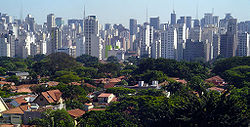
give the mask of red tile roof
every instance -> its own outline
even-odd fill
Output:
[[[103,108],[99,109],[96,109],[92,108],[94,109],[89,109],[89,111],[104,111],[107,110]]]
[[[114,82],[113,83],[109,83],[105,85],[104,86],[105,89],[112,88],[116,85],[114,84],[118,84]]]
[[[96,87],[88,83],[83,84],[88,87],[96,89]]]
[[[80,109],[75,109],[67,111],[68,112],[70,116],[77,118],[83,116],[81,115],[85,114],[85,111]]]
[[[9,124],[1,124],[0,127],[15,127],[15,125]]]
[[[177,78],[170,78],[180,83],[187,84],[187,81],[183,79]]]
[[[18,93],[32,93],[32,91],[28,88],[22,88],[15,91]]]
[[[54,103],[59,101],[62,95],[62,93],[58,90],[52,90],[50,91],[42,92],[42,94],[46,100],[50,103]]]
[[[216,87],[212,87],[207,89],[216,91],[221,92],[225,91],[225,89]]]
[[[10,85],[14,83],[12,82],[0,81],[0,85],[10,84]]]
[[[82,84],[77,82],[76,82],[72,82],[68,84],[72,85],[76,85],[80,86]]]
[[[216,76],[209,78],[204,81],[212,82],[215,81],[219,81],[224,82],[224,78],[223,80],[220,76]]]
[[[10,109],[1,113],[5,114],[24,114],[24,111],[19,107],[15,107],[17,108]]]
[[[100,98],[105,98],[110,96],[111,95],[113,94],[109,93],[102,93],[97,97]]]

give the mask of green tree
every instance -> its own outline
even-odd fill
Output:
[[[94,57],[89,55],[83,54],[85,55],[82,55],[76,58],[76,61],[84,64],[84,66],[89,67],[94,67],[98,66],[99,62],[98,58],[96,57]]]
[[[249,87],[250,87],[249,85],[250,81],[250,66],[238,66],[224,72],[226,73],[223,74],[223,78],[228,82],[233,85],[234,85],[239,88],[246,87],[244,86]]]
[[[42,127],[47,127],[45,126],[50,127],[73,127],[74,125],[74,121],[70,115],[68,114],[66,110],[62,109],[63,110],[54,110],[56,111],[51,110],[47,110],[47,111],[43,113],[43,118],[41,119],[35,119],[35,120],[30,122],[31,125],[36,125]]]
[[[60,90],[63,94],[62,97],[65,99],[69,99],[69,100],[78,98],[82,96],[86,96],[87,94],[84,88],[83,87],[83,86],[72,85],[60,84],[56,87],[56,88]]]
[[[80,81],[80,79],[76,74],[76,73],[68,71],[57,71],[55,74],[55,79],[54,77],[55,81],[66,83],[70,83],[73,82]]]
[[[16,85],[19,84],[19,78],[15,75],[13,75],[8,77],[5,79],[9,82],[14,82]]]
[[[6,68],[0,67],[0,74],[1,76],[6,75],[6,71],[8,70],[4,69]]]
[[[119,62],[118,58],[114,56],[111,56],[107,58],[107,62],[113,62],[114,63]]]

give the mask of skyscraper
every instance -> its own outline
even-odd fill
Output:
[[[180,19],[177,20],[177,24],[184,24],[185,23],[186,25],[186,16],[181,16]]]
[[[209,44],[207,41],[203,42],[197,41],[193,41],[189,39],[187,39],[185,51],[184,49],[184,59],[187,61],[202,60],[208,61],[209,59],[209,53],[210,49]]]
[[[239,33],[238,36],[238,43],[236,55],[239,56],[250,56],[250,37],[249,33],[245,32],[241,33]]]
[[[8,43],[7,38],[4,37],[4,35],[0,35],[0,56],[10,57],[10,43]]]
[[[97,57],[100,60],[102,60],[102,57],[103,41],[100,36],[99,33],[99,23],[96,17],[97,16],[89,16],[85,19],[84,24],[84,28],[85,44],[85,54]]]
[[[34,18],[30,15],[27,15],[26,19],[25,20],[25,21],[28,25],[28,31],[35,32],[35,22]]]
[[[183,60],[183,53],[185,46],[185,44],[187,37],[186,24],[185,23],[183,24],[178,24],[177,29],[177,60],[179,60],[179,61]]]
[[[213,48],[213,58],[217,58],[219,56],[220,52],[220,35],[218,34],[214,34],[213,37],[213,44],[212,42]]]
[[[55,27],[56,27],[55,18],[54,14],[49,14],[47,17],[47,22],[48,32],[51,32],[52,28]]]
[[[176,15],[174,10],[172,14],[171,12],[171,25],[175,25],[176,23]]]
[[[130,19],[130,35],[136,35],[137,31],[137,20],[135,19]]]
[[[54,53],[56,53],[59,48],[61,48],[62,44],[61,45],[61,41],[60,39],[62,38],[61,31],[59,28],[55,27],[53,27],[51,31],[51,37],[50,35],[51,40],[49,42],[47,46],[47,51],[48,49],[47,53],[48,55]]]
[[[144,23],[143,29],[142,32],[141,48],[141,52],[140,55],[142,56],[146,55],[150,57],[151,55],[151,45],[153,42],[153,27],[148,24],[149,23]]]
[[[158,17],[154,17],[156,18],[150,18],[150,26],[152,26],[155,30],[159,30],[160,26],[160,18]]]
[[[238,41],[237,36],[238,38],[237,31],[237,19],[229,19],[228,23],[227,30],[226,34],[221,35],[221,42],[220,47],[221,55],[224,57],[229,58],[227,57],[232,57],[236,55],[237,41]]]
[[[175,59],[177,58],[176,54],[177,56],[177,31],[175,27],[174,26],[170,26],[167,30],[164,30],[161,34],[161,57],[164,58],[171,59]]]
[[[186,25],[188,29],[189,27],[189,30],[192,26],[192,17],[191,16],[187,16],[186,19]]]
[[[193,25],[193,27],[200,27],[200,23],[199,19],[195,19]]]
[[[55,20],[55,22],[57,27],[62,27],[60,26],[64,25],[64,21],[62,17],[57,17]]]

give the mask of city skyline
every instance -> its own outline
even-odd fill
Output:
[[[201,19],[204,13],[212,13],[214,9],[214,15],[220,16],[220,18],[224,18],[225,13],[230,13],[240,21],[250,20],[248,16],[243,12],[250,12],[250,8],[246,6],[250,4],[250,1],[246,0],[237,1],[233,0],[222,0],[218,1],[212,0],[208,1],[202,0],[190,0],[186,1],[180,0],[159,0],[155,1],[145,0],[140,0],[136,1],[130,0],[108,0],[104,1],[100,0],[75,0],[73,4],[72,1],[62,0],[56,0],[52,1],[46,0],[41,1],[23,0],[22,1],[16,0],[9,1],[4,1],[3,4],[4,6],[0,10],[0,12],[9,14],[11,16],[18,19],[22,17],[23,20],[27,14],[31,14],[35,19],[38,24],[46,23],[46,16],[51,13],[54,13],[56,17],[63,17],[65,21],[76,18],[76,19],[83,18],[84,12],[84,4],[86,7],[86,15],[96,15],[98,18],[101,24],[109,23],[116,24],[122,24],[128,27],[130,17],[138,20],[138,23],[142,23],[146,21],[146,8],[148,8],[148,17],[153,17],[160,16],[161,22],[166,22],[170,21],[170,13],[174,10],[176,11],[177,17],[184,16],[191,16],[196,19],[197,8],[198,6],[198,18]],[[124,6],[124,9],[120,8]],[[12,7],[16,6],[16,8]],[[235,9],[240,8],[242,9]]]

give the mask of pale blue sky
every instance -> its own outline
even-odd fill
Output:
[[[172,11],[174,6],[178,17],[184,15],[189,16],[196,17],[196,6],[199,5],[199,18],[201,18],[205,12],[212,12],[212,8],[214,8],[214,13],[222,18],[225,13],[232,13],[233,16],[238,18],[241,21],[250,20],[250,0],[0,0],[0,12],[7,13],[15,18],[20,18],[21,4],[23,2],[23,19],[28,14],[32,15],[38,23],[42,23],[46,21],[46,15],[50,13],[54,13],[57,17],[62,17],[66,20],[70,18],[83,18],[83,9],[84,3],[86,6],[86,15],[96,15],[102,24],[107,23],[121,23],[127,26],[130,18],[138,19],[138,22],[141,23],[145,22],[146,18],[146,8],[148,8],[148,13],[149,17],[160,16],[161,22],[168,22],[170,19],[170,14]]]

